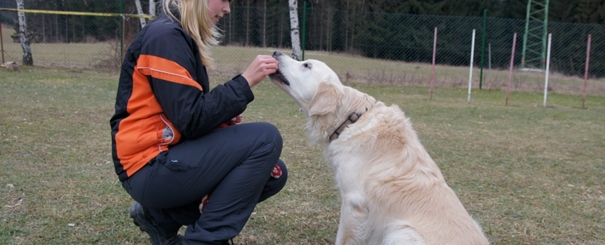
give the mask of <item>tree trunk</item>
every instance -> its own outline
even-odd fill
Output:
[[[149,15],[154,16],[158,15],[156,13],[156,5],[155,0],[149,0]]]
[[[137,12],[139,15],[143,15],[144,13],[142,9],[142,6],[140,0],[135,0],[135,4],[136,6]],[[145,27],[146,23],[146,21],[144,17],[139,17],[139,21],[140,21],[141,28]]]
[[[31,51],[30,41],[28,39],[26,34],[27,32],[27,26],[26,22],[25,13],[23,12],[18,12],[19,30],[20,42],[22,47],[23,53],[23,65],[32,65],[33,67],[33,59]],[[24,7],[23,0],[16,0],[18,10],[19,9],[20,10],[24,9]]]
[[[292,58],[299,60],[301,59],[302,54],[300,41],[299,26],[297,7],[297,0],[289,0],[290,20],[291,30],[292,54]]]

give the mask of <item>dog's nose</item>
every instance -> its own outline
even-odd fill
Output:
[[[276,51],[273,53],[273,57],[276,58],[282,55],[283,55],[280,51]]]

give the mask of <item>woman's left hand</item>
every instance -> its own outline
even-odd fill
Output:
[[[268,75],[276,72],[278,68],[278,63],[276,59],[271,56],[267,55],[258,55],[244,72],[242,75],[248,82],[249,86],[252,87],[262,81]]]
[[[243,116],[241,114],[233,118],[228,122],[227,123],[229,126],[238,124],[242,122],[242,120]]]

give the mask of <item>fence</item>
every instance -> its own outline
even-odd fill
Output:
[[[435,76],[437,86],[463,86],[467,85],[473,30],[477,31],[473,61],[476,72],[473,83],[493,87],[504,87],[507,81],[514,32],[518,34],[514,65],[518,69],[522,63],[522,39],[525,28],[525,20],[490,18],[485,19],[486,35],[482,33],[484,18],[477,17],[432,16],[343,11],[339,10],[310,8],[304,12],[299,12],[299,21],[306,27],[301,31],[303,43],[308,58],[331,59],[325,55],[347,57],[347,62],[329,63],[345,81],[382,82],[418,85],[427,85],[430,78],[433,52],[434,29],[438,29],[435,62],[438,66]],[[123,50],[140,29],[139,18],[115,16],[88,16],[27,13],[26,17],[28,24],[28,36],[32,43],[34,65],[45,66],[113,68],[119,67]],[[601,95],[605,94],[605,37],[605,25],[558,23],[549,22],[547,30],[553,37],[550,68],[552,75],[549,89],[580,94],[585,73],[588,35],[592,37],[589,77],[594,86],[587,93]],[[288,7],[233,7],[231,14],[222,19],[219,24],[224,33],[221,46],[217,47],[216,58],[231,71],[250,59],[237,52],[222,52],[229,48],[262,48],[258,53],[274,49],[290,49],[290,25]],[[22,53],[20,44],[15,39],[16,33],[15,22],[10,12],[2,11],[2,38],[6,59],[19,61]],[[513,83],[514,89],[543,91],[543,73],[522,72],[516,68]],[[360,70],[364,63],[378,63]]]

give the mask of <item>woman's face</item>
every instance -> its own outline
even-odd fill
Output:
[[[208,0],[208,15],[213,19],[214,23],[218,23],[221,18],[226,14],[230,13],[230,0]]]

